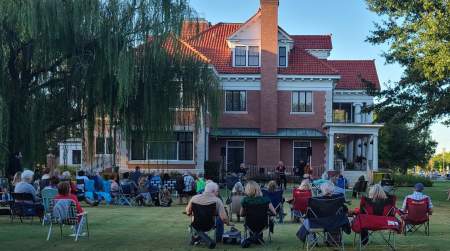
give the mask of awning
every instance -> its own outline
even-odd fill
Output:
[[[275,133],[269,134],[261,133],[259,129],[251,128],[218,128],[216,129],[212,129],[210,133],[210,137],[225,138],[279,138],[302,139],[326,139],[326,135],[320,131],[316,129],[300,128],[302,129],[294,129],[290,128],[280,129]]]

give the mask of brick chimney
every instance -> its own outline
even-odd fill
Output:
[[[277,95],[277,71],[278,67],[277,63],[278,49],[278,10],[279,0],[260,0],[261,16],[261,82],[260,105],[260,128],[262,133],[266,133],[268,134],[277,132],[277,118],[278,120],[277,111],[278,102]]]
[[[193,19],[191,20],[185,20],[183,23],[181,31],[181,38],[185,40],[187,40],[192,37],[202,32],[210,27],[210,23],[207,20],[203,19]]]

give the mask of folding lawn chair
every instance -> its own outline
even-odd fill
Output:
[[[305,215],[307,211],[309,199],[313,196],[311,190],[301,190],[297,188],[293,188],[293,198],[291,210],[291,220],[298,222],[302,220]]]
[[[46,188],[41,191],[42,204],[44,208],[44,218],[42,222],[42,226],[43,225],[49,221],[50,219],[49,215],[51,214],[50,209],[50,204],[51,202],[55,197],[58,193],[58,190],[56,189],[50,188]]]
[[[111,193],[111,181],[107,180],[108,181],[103,181],[102,187],[102,191],[100,192],[96,192],[99,198],[99,200],[105,200],[106,204],[108,205],[110,204],[112,200]]]
[[[283,190],[278,190],[274,192],[269,192],[268,190],[264,189],[262,191],[263,196],[269,198],[277,213],[277,218],[278,216],[279,223],[283,223],[284,214],[284,210],[283,206],[284,202],[283,194]]]
[[[120,184],[119,187],[119,191],[117,197],[117,204],[122,205],[127,205],[131,207],[133,207],[134,203],[134,198],[135,194],[133,193],[131,184]]]
[[[386,246],[392,250],[396,250],[395,236],[401,232],[402,228],[401,223],[395,216],[397,209],[395,208],[396,196],[390,196],[388,198],[389,202],[382,207],[378,207],[369,199],[363,196],[361,199],[361,212],[354,219],[352,225],[352,229],[355,233],[354,243],[357,241],[358,250],[361,250],[369,245],[372,240],[373,243],[373,238],[376,234],[381,238]],[[357,239],[357,235],[360,237]]]
[[[23,218],[31,218],[30,224],[31,223],[32,224],[34,217],[39,217],[40,221],[42,219],[42,215],[39,214],[42,213],[38,211],[38,205],[34,203],[33,197],[32,194],[28,193],[11,193],[12,199],[10,206],[11,214],[11,223],[17,216],[20,220],[22,224],[23,222]]]
[[[253,243],[258,244],[265,244],[263,237],[263,232],[267,229],[269,242],[271,242],[271,238],[272,230],[270,227],[271,216],[269,209],[269,203],[265,204],[247,205],[243,207],[245,219],[244,222],[244,240],[250,239]]]
[[[63,225],[71,226],[74,232],[71,236],[75,236],[75,241],[78,241],[78,237],[83,236],[82,230],[86,228],[86,234],[89,239],[89,230],[87,212],[85,211],[82,213],[78,214],[76,208],[75,204],[72,200],[68,199],[64,199],[62,200],[52,200],[50,204],[50,212],[51,210],[50,219],[50,224],[49,229],[47,235],[47,242],[50,238],[52,233],[53,225],[59,225],[60,229],[60,236],[63,240]]]
[[[214,203],[207,205],[201,205],[192,203],[192,208],[191,223],[189,226],[190,241],[190,245],[193,245],[200,241],[204,242],[209,248],[214,248],[216,244],[215,235],[216,235],[214,230],[214,238],[209,237],[209,232],[216,229],[216,219],[217,213],[216,208],[216,204]]]
[[[320,239],[322,239],[326,244],[332,248],[337,248],[340,250],[344,250],[344,242],[342,237],[343,233],[343,228],[350,225],[344,208],[345,198],[340,196],[341,197],[329,197],[331,198],[316,197],[310,198],[308,202],[308,208],[306,213],[304,225],[308,232],[305,240],[306,250],[312,250],[320,244]]]
[[[94,180],[88,180],[88,181],[84,183],[85,194],[85,198],[86,197],[91,200],[94,200],[97,193],[96,193],[94,184],[95,184]]]
[[[417,231],[422,227],[424,227],[425,234],[428,236],[430,235],[430,229],[429,218],[431,214],[429,208],[429,197],[421,200],[414,200],[409,197],[406,201],[406,207],[405,214],[401,216],[404,221],[404,227],[403,231],[404,235],[407,235],[407,232],[413,233]]]

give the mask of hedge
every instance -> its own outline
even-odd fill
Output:
[[[431,179],[424,177],[412,175],[394,175],[393,179],[394,181],[395,186],[400,187],[412,187],[417,183],[421,183],[426,187],[432,187],[433,183],[431,180]]]

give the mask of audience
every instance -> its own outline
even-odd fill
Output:
[[[134,181],[129,178],[131,173],[127,172],[123,174],[123,179],[120,181],[120,185],[123,186],[129,186],[132,194],[135,194],[137,191],[137,185]]]
[[[160,206],[165,207],[170,207],[172,203],[172,196],[170,191],[169,190],[166,186],[164,186],[160,193],[160,197],[159,202]]]
[[[189,202],[186,208],[186,212],[188,215],[192,215],[192,204],[205,205],[209,205],[215,203],[218,216],[216,222],[216,241],[221,242],[224,229],[224,223],[228,225],[228,217],[224,207],[223,203],[218,196],[219,194],[219,186],[214,182],[208,182],[205,187],[204,193],[197,195],[193,196]],[[197,240],[193,240],[193,244],[194,242]]]
[[[74,194],[70,193],[70,186],[69,182],[65,181],[61,182],[59,182],[58,186],[57,184],[58,193],[54,199],[55,200],[71,200],[73,201],[75,205],[77,210],[77,214],[79,214],[83,212],[83,210],[77,198]]]
[[[112,198],[115,198],[119,193],[119,177],[118,173],[113,173],[113,176],[111,180],[110,189]]]
[[[366,184],[365,176],[363,175],[362,175],[358,178],[357,182],[354,185],[352,191],[353,189],[352,196],[354,198],[356,198],[358,193],[363,192],[364,192]]]
[[[196,178],[196,193],[199,194],[203,193],[204,189],[206,185],[206,182],[203,176],[203,173],[199,173]]]
[[[138,194],[136,198],[136,200],[139,206],[145,206],[149,201],[150,203],[150,197],[149,186],[148,188],[146,177],[142,176],[139,178],[138,189]]]
[[[137,166],[135,167],[135,171],[132,173],[131,178],[135,183],[136,184],[140,183],[139,182],[139,180],[142,175],[141,170],[140,172],[140,168],[141,167]]]
[[[19,183],[21,182],[21,178],[22,172],[18,171],[19,172],[16,172],[13,178],[13,180],[11,184],[12,188],[11,190],[13,191],[15,190],[15,186]]]
[[[25,170],[21,175],[21,181],[15,185],[14,192],[15,193],[27,193],[32,195],[32,197],[33,201],[21,201],[21,202],[29,204],[33,204],[36,212],[37,216],[42,217],[43,215],[44,209],[42,204],[40,204],[40,199],[37,195],[36,190],[31,184],[33,182],[33,178],[34,174],[33,171],[27,170]]]
[[[244,188],[241,182],[236,182],[232,190],[231,198],[231,202],[230,209],[231,213],[237,215],[237,219],[239,223],[240,221],[241,203],[242,199],[245,197]]]

